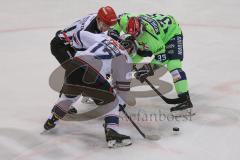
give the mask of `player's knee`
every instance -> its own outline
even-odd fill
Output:
[[[169,62],[167,64],[167,68],[169,72],[170,72],[176,69],[181,68],[182,68],[182,61],[178,59],[174,60],[169,60]]]
[[[57,50],[60,42],[60,39],[57,37],[55,37],[51,40],[50,45],[51,53],[55,56],[57,54]]]
[[[69,95],[67,94],[65,95],[66,97],[71,99],[72,98],[76,98],[78,96],[74,95]]]
[[[71,105],[73,102],[72,100],[66,99],[61,101],[60,101],[56,104],[54,106],[52,110],[52,113],[60,119],[64,117],[69,109]]]
[[[168,71],[171,73],[174,83],[176,83],[180,81],[188,79],[186,77],[186,76],[185,72],[182,69],[182,61],[180,60],[170,60],[167,65]]]
[[[59,102],[65,100],[72,101],[72,103],[73,103],[77,101],[79,99],[80,95],[78,96],[74,95],[62,94],[58,101]]]
[[[175,83],[176,83],[180,81],[188,79],[186,77],[186,76],[185,72],[180,68],[176,68],[178,69],[175,69],[170,72],[172,76],[174,84]]]
[[[109,115],[111,116],[106,116],[104,119],[105,123],[104,126],[105,128],[109,128],[116,129],[118,127],[119,123],[119,117],[114,115]]]

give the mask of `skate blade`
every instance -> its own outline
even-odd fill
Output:
[[[91,98],[87,97],[83,97],[81,101],[81,103],[86,104],[94,104],[94,102]]]
[[[88,100],[82,100],[81,103],[86,104],[94,104],[94,101]]]
[[[39,133],[42,135],[46,135],[52,132],[49,130],[43,130],[43,131]]]
[[[129,139],[125,139],[127,140],[123,140],[120,142],[115,141],[117,140],[111,140],[107,142],[108,148],[117,148],[126,146],[130,146],[132,143],[133,142]]]
[[[156,141],[160,139],[160,136],[158,135],[145,135],[145,138],[149,140]]]
[[[45,130],[45,129],[41,132],[39,133],[42,135],[47,135],[56,134],[57,132],[56,128],[51,128],[53,129]]]
[[[178,117],[176,118],[180,117],[184,118],[185,117],[191,117],[195,115],[196,115],[196,111],[195,113],[192,109],[187,109],[185,110],[179,111],[175,111],[171,112],[171,113],[173,117]]]

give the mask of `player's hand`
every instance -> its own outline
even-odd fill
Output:
[[[108,31],[107,35],[114,39],[115,40],[121,42],[120,35],[117,30],[116,30],[112,28],[111,27]]]
[[[155,75],[154,74],[153,70],[150,64],[145,64],[142,68],[138,69],[134,75],[136,78],[137,79],[142,83],[146,80],[147,77]]]

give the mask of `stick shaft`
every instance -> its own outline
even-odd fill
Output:
[[[128,119],[129,119],[132,124],[138,131],[142,136],[144,138],[146,138],[146,136],[136,124],[128,114],[124,109],[122,106],[120,106],[121,110]]]

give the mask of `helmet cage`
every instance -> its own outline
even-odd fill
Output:
[[[135,17],[131,17],[128,22],[127,25],[126,29],[126,33],[131,35],[131,36],[135,37],[139,36],[139,35],[141,32],[142,25],[140,19],[141,18]]]

